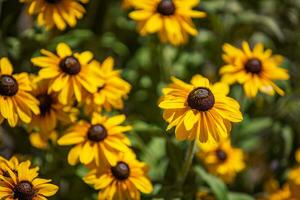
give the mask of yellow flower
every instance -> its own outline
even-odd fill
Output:
[[[200,149],[199,156],[204,163],[209,172],[222,178],[225,182],[230,183],[233,181],[237,173],[241,171],[245,168],[244,158],[244,154],[242,150],[238,148],[233,148],[229,139],[223,141],[218,144],[199,144]]]
[[[88,184],[93,185],[96,190],[100,190],[98,200],[121,200],[119,199],[128,200],[140,200],[140,192],[147,194],[151,193],[153,191],[153,187],[151,183],[146,174],[148,170],[147,166],[143,163],[138,161],[133,153],[129,153],[123,154],[119,154],[116,164],[112,165],[106,165],[104,169],[96,170],[98,169],[93,169],[83,180]]]
[[[297,162],[300,164],[300,150],[299,148],[296,152],[296,153],[295,157]]]
[[[49,141],[52,141],[50,142],[55,143],[57,141],[58,135],[56,131],[51,131],[53,132],[40,133],[42,132],[36,132],[30,133],[29,139],[32,146],[36,148],[45,150],[48,149],[49,145]]]
[[[259,91],[265,93],[269,95],[274,95],[276,91],[279,95],[284,95],[284,91],[277,86],[274,82],[276,80],[285,80],[289,79],[289,76],[287,70],[279,67],[283,61],[283,57],[278,55],[272,55],[272,51],[268,49],[265,52],[263,44],[259,43],[251,50],[247,42],[243,42],[242,49],[235,48],[229,44],[225,44],[223,47],[224,52],[223,59],[227,64],[220,69],[220,73],[222,76],[222,81],[223,81],[229,84],[232,84],[236,82],[243,85],[245,93],[249,97],[255,97]]]
[[[207,192],[198,192],[196,195],[196,200],[215,200],[215,198]]]
[[[282,189],[280,189],[270,195],[267,199],[268,200],[299,200],[297,199],[292,197],[291,194],[290,188],[288,184],[285,184]]]
[[[0,199],[18,199],[45,200],[50,196],[54,195],[58,191],[58,187],[54,185],[49,183],[52,180],[49,180],[38,178],[38,168],[30,169],[31,164],[29,160],[25,162],[21,162],[17,167],[16,171],[10,170],[12,169],[7,168],[7,176],[0,176]]]
[[[65,123],[71,121],[70,116],[70,114],[65,110],[69,109],[67,108],[58,101],[58,99],[57,94],[52,92],[48,94],[49,82],[50,81],[44,80],[40,80],[37,78],[33,77],[32,79],[32,83],[33,89],[31,93],[39,102],[40,114],[36,115],[33,115],[33,119],[29,125],[30,129],[37,128],[37,131],[41,132],[43,134],[47,135],[55,129],[57,125],[58,121]]]
[[[83,120],[79,122],[69,129],[67,133],[58,140],[58,145],[75,145],[70,151],[68,156],[68,160],[69,164],[74,165],[78,162],[78,160],[82,163],[87,165],[93,163],[94,160],[97,165],[103,164],[106,160],[112,164],[117,162],[117,153],[121,151],[125,152],[129,150],[130,140],[122,133],[131,130],[131,126],[120,126],[120,124],[124,122],[126,118],[124,115],[119,115],[112,117],[101,116],[101,115],[94,113],[91,122],[83,121]]]
[[[16,157],[12,157],[10,160],[6,160],[6,159],[0,156],[0,177],[2,176],[6,177],[10,177],[8,171],[9,170],[13,171],[15,174],[17,171],[17,167],[19,166],[19,162],[17,158]]]
[[[208,80],[200,75],[195,75],[192,79],[190,85],[173,77],[172,80],[174,82],[164,89],[163,90],[163,96],[159,104],[160,108],[164,109],[163,117],[169,124],[167,131],[176,126],[175,132],[177,140],[191,140],[198,139],[203,143],[210,141],[219,141],[223,138],[227,137],[231,129],[231,122],[240,122],[242,119],[242,115],[239,109],[240,107],[237,101],[231,98],[226,96],[228,94],[229,90],[228,86],[222,83],[210,84]]]
[[[77,23],[77,20],[82,18],[85,12],[85,8],[79,3],[88,3],[89,0],[20,0],[20,2],[28,4],[27,10],[30,15],[37,15],[37,21],[38,25],[44,27],[48,30],[55,27],[61,30],[65,30],[67,26],[75,27]]]
[[[32,89],[30,83],[29,78],[27,73],[13,74],[13,68],[8,58],[5,57],[0,59],[0,124],[5,119],[7,119],[10,126],[16,126],[19,118],[26,123],[30,123],[32,117],[32,113],[39,114],[38,101],[29,93]]]
[[[131,88],[130,84],[121,78],[119,70],[113,70],[114,62],[113,58],[109,57],[103,62],[102,66],[98,61],[93,61],[91,64],[93,73],[99,82],[99,86],[97,92],[91,94],[86,97],[85,106],[87,113],[91,113],[94,111],[100,112],[102,107],[109,111],[113,108],[118,109],[123,109],[124,106],[123,99],[126,98]]]
[[[291,192],[293,197],[297,199],[297,200],[300,199],[300,192],[299,194],[300,188],[300,166],[297,166],[297,167],[293,169],[289,172],[288,179],[288,184],[289,182]]]
[[[89,51],[86,51],[82,53],[72,53],[72,51],[68,45],[64,43],[60,43],[57,47],[56,52],[58,54],[54,54],[46,50],[41,50],[41,53],[45,56],[34,58],[31,60],[35,65],[42,68],[39,72],[39,77],[42,79],[47,79],[50,81],[48,91],[49,95],[52,91],[60,93],[58,95],[59,101],[64,105],[68,103],[72,102],[74,95],[79,103],[82,101],[82,93],[87,91],[93,93],[97,91],[97,85],[94,84],[97,82],[90,70],[90,62],[93,58],[93,54]]]
[[[202,18],[207,15],[203,12],[193,10],[193,7],[198,6],[201,0],[143,0],[141,1],[131,1],[132,5],[136,10],[131,12],[129,15],[132,19],[138,22],[138,26],[140,34],[144,36],[153,33],[158,33],[160,38],[162,42],[168,42],[174,45],[179,45],[187,42],[189,34],[193,36],[197,35],[198,32],[196,28],[193,23],[192,18]]]

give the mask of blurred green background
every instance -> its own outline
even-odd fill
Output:
[[[30,58],[39,54],[41,48],[53,50],[58,42],[66,42],[76,51],[91,50],[97,59],[101,61],[108,56],[113,56],[116,60],[116,67],[123,70],[123,77],[132,84],[133,88],[122,112],[128,116],[128,123],[134,125],[134,131],[129,135],[139,159],[150,165],[150,176],[155,187],[153,195],[143,197],[143,199],[161,198],[170,199],[175,198],[194,199],[198,189],[212,191],[218,200],[252,200],[263,191],[263,185],[271,176],[283,181],[287,171],[294,163],[294,152],[300,145],[300,74],[299,70],[300,58],[300,0],[203,0],[198,8],[208,13],[208,17],[196,22],[200,34],[190,40],[189,44],[176,48],[170,45],[160,44],[156,36],[140,37],[136,31],[135,23],[127,17],[128,11],[123,11],[120,0],[93,0],[86,5],[87,13],[74,29],[69,29],[63,32],[55,31],[48,32],[36,26],[32,17],[27,16],[24,5],[15,0],[0,0],[0,56],[8,56],[14,65],[16,72],[26,72],[36,73],[38,69],[30,64]],[[183,187],[176,184],[177,176],[182,166],[187,143],[175,141],[172,131],[168,133],[164,132],[166,125],[157,104],[162,88],[169,82],[171,74],[188,82],[194,74],[202,74],[214,82],[219,80],[218,70],[223,64],[222,57],[222,44],[227,43],[239,46],[243,39],[251,43],[262,42],[276,53],[287,57],[283,67],[288,68],[291,76],[290,81],[280,85],[287,92],[285,97],[259,95],[255,100],[242,99],[243,94],[240,86],[232,86],[231,95],[241,102],[245,120],[235,126],[232,135],[234,145],[243,148],[247,154],[247,169],[239,175],[235,183],[226,187],[222,181],[204,172],[199,161],[195,161],[194,167]],[[0,154],[8,157],[14,154],[21,154],[41,167],[41,177],[52,178],[61,188],[58,194],[50,199],[71,200],[85,200],[96,199],[97,193],[80,179],[87,172],[82,166],[70,167],[66,161],[68,149],[53,145],[48,151],[39,150],[30,146],[26,130],[22,128],[10,128],[4,124],[0,130]]]

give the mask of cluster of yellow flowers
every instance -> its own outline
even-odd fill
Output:
[[[114,61],[110,56],[102,64],[95,60],[92,52],[86,51],[81,53],[73,52],[67,44],[59,43],[55,52],[41,49],[42,56],[31,58],[33,65],[40,68],[38,75],[24,73],[14,74],[10,61],[4,56],[0,61],[0,122],[7,121],[11,128],[25,123],[33,145],[40,148],[47,148],[49,140],[64,146],[72,146],[67,158],[69,165],[84,164],[90,171],[84,178],[85,182],[94,186],[95,190],[100,190],[98,199],[140,199],[140,192],[151,193],[153,188],[147,176],[147,165],[138,161],[130,147],[131,143],[124,133],[133,129],[128,125],[122,125],[127,118],[123,115],[110,116],[98,114],[103,110],[110,112],[114,109],[123,109],[123,102],[132,86],[120,77],[120,71],[114,69]],[[159,107],[164,110],[163,117],[169,124],[167,130],[175,128],[176,139],[196,141],[200,148],[199,155],[211,173],[221,177],[227,182],[232,182],[236,174],[245,168],[243,151],[232,147],[229,137],[233,124],[243,121],[239,103],[234,99],[228,96],[231,84],[238,83],[243,85],[246,96],[255,97],[259,91],[271,95],[285,93],[273,82],[277,80],[287,80],[289,76],[287,71],[279,66],[284,62],[282,56],[272,55],[271,50],[264,50],[263,44],[256,44],[252,51],[247,42],[243,42],[242,50],[225,43],[223,59],[226,64],[220,69],[221,81],[212,85],[207,78],[196,74],[188,84],[174,77],[171,84],[163,89],[163,96],[160,100]],[[192,10],[201,0],[127,0],[123,7],[134,9],[128,16],[136,21],[139,32],[143,36],[154,33],[158,34],[161,41],[175,45],[186,44],[189,35],[195,36],[198,32],[191,18],[201,18],[207,16],[204,12]],[[29,161],[19,163],[17,159],[7,160],[0,158],[0,199],[28,199],[41,200],[56,193],[58,189],[47,180],[37,178],[39,168],[31,168]],[[87,3],[89,0],[20,0],[28,5],[28,12],[33,15],[37,15],[37,24],[48,29],[56,28],[63,30],[68,26],[74,27],[78,19],[82,18],[85,10],[81,3]],[[288,184],[291,189],[300,182],[294,175],[299,169],[289,175],[294,184]],[[77,120],[79,108],[82,108],[87,120]],[[62,137],[57,131],[58,124],[64,129]]]
[[[144,163],[138,162],[130,148],[130,141],[123,133],[131,130],[132,126],[121,126],[126,119],[125,115],[110,116],[97,114],[103,109],[110,111],[114,108],[123,109],[123,100],[131,89],[131,85],[120,77],[120,71],[113,69],[114,63],[113,59],[109,57],[101,64],[93,58],[93,54],[88,51],[80,53],[74,53],[66,43],[59,43],[54,53],[43,49],[40,57],[32,58],[32,63],[41,68],[38,75],[28,75],[27,73],[13,74],[13,67],[7,58],[1,58],[0,73],[1,121],[6,119],[12,128],[21,122],[28,124],[28,132],[34,132],[31,138],[32,144],[38,147],[47,147],[48,140],[58,137],[56,130],[57,124],[69,127],[58,141],[58,145],[74,145],[68,156],[68,162],[73,166],[79,161],[90,169],[91,173],[85,178],[86,182],[94,185],[96,189],[101,189],[99,199],[113,198],[119,195],[126,195],[136,199],[140,194],[138,190],[149,194],[152,190],[152,185],[146,177],[147,169]],[[77,121],[77,113],[80,106],[84,107],[84,114],[93,116],[89,121],[83,120]],[[97,184],[99,180],[101,184]]]

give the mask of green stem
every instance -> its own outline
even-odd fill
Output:
[[[190,170],[193,160],[196,150],[196,148],[197,144],[195,140],[191,142],[190,142],[187,150],[186,157],[183,167],[181,176],[179,180],[180,187],[181,186],[184,184],[184,183],[187,177],[188,173]]]

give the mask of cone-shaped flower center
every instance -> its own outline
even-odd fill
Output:
[[[78,74],[81,70],[81,66],[77,58],[73,57],[74,56],[69,56],[61,60],[59,66],[62,71],[70,75],[74,75]]]
[[[245,68],[247,72],[255,74],[259,74],[262,70],[262,63],[259,59],[253,58],[251,59],[249,59],[245,64]]]
[[[52,105],[53,101],[50,95],[46,94],[42,94],[38,96],[37,97],[38,101],[39,99],[40,104],[39,106],[41,115],[43,116],[50,112]]]
[[[62,0],[44,0],[48,3],[53,4],[60,2]]]
[[[16,185],[14,189],[14,199],[23,200],[32,200],[35,194],[35,192],[31,183],[27,181],[22,181]]]
[[[119,180],[124,180],[128,178],[130,174],[130,169],[128,165],[126,163],[122,162],[118,162],[117,165],[111,168],[111,171],[114,177]]]
[[[157,7],[157,12],[158,12],[163,15],[167,16],[172,15],[174,14],[176,9],[174,4],[172,0],[161,0]]]
[[[15,78],[9,75],[2,75],[0,78],[0,95],[5,96],[14,96],[18,91],[19,87],[18,83]]]
[[[221,149],[219,149],[216,151],[216,155],[219,160],[223,162],[227,160],[228,157],[226,152]]]
[[[199,111],[207,111],[211,109],[214,105],[215,104],[215,100],[214,96],[210,90],[211,89],[200,87],[193,90],[189,93],[187,101],[189,106],[193,109],[195,109]]]
[[[107,137],[107,132],[106,128],[103,125],[99,124],[95,124],[97,125],[93,125],[89,128],[87,138],[88,136],[88,139],[95,142],[99,142],[103,140]]]

